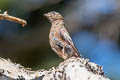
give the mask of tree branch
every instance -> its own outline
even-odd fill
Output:
[[[2,14],[0,14],[0,20],[6,20],[16,22],[20,24],[22,24],[23,28],[27,23],[25,20],[12,16],[8,15],[8,12],[6,11]]]
[[[13,63],[9,60],[6,60],[2,58],[0,58],[0,80],[7,80],[11,79],[24,80],[34,79],[35,80],[111,80],[109,79],[105,76],[103,70],[102,72],[102,67],[97,65],[97,64],[91,62],[87,62],[89,61],[82,58],[77,58],[73,57],[71,58],[70,58],[66,60],[65,61],[60,63],[59,66],[55,67],[52,67],[52,68],[48,70],[44,70],[32,71],[26,68],[25,68],[19,64]]]

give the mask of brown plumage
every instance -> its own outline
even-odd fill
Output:
[[[44,14],[50,21],[52,25],[50,31],[49,36],[50,44],[52,48],[52,50],[56,52],[58,55],[64,59],[66,59],[73,56],[78,57],[80,57],[80,55],[76,48],[75,47],[71,38],[69,35],[69,34],[65,28],[64,25],[63,18],[59,13],[55,12],[50,12],[46,14]]]

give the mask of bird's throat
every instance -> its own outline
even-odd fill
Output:
[[[64,25],[64,24],[63,20],[54,20],[52,23],[52,25],[56,26],[55,25],[57,26]]]

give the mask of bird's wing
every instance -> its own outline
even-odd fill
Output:
[[[61,38],[66,42],[66,43],[74,45],[73,44],[72,40],[69,34],[65,28],[63,28],[59,29],[60,34],[59,32]]]
[[[71,45],[74,50],[77,54],[75,55],[80,56],[79,53],[74,45],[72,40],[69,34],[65,28],[58,29],[60,30],[59,33],[60,31],[60,36],[67,44]]]

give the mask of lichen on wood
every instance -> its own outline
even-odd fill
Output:
[[[63,62],[60,63],[57,67],[53,67],[48,70],[44,70],[44,69],[36,71],[32,71],[26,68],[25,68],[19,64],[13,63],[9,60],[6,60],[2,58],[0,58],[0,80],[8,80],[12,79],[15,80],[13,79],[22,80],[28,80],[32,79],[37,80],[111,80],[109,79],[105,76],[103,70],[101,69],[103,68],[98,65],[94,63],[90,62],[86,59],[82,58],[78,58],[72,57],[68,59]]]

